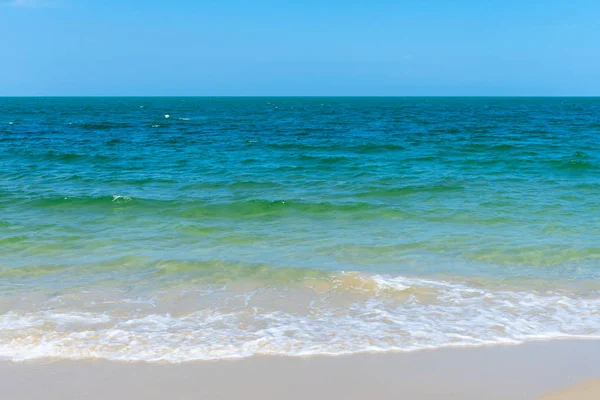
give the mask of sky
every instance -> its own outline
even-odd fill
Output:
[[[155,95],[180,96],[311,96],[437,96],[557,96],[600,95],[600,0],[371,0],[367,1],[315,0],[171,0],[0,0],[0,96],[150,96]]]

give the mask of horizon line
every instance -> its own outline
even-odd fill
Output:
[[[165,98],[600,98],[600,94],[596,95],[0,95],[0,98],[158,98],[156,97]]]

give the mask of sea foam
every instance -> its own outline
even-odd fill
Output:
[[[134,360],[176,362],[247,357],[257,355],[283,355],[292,356],[349,354],[367,352],[408,351],[454,346],[473,346],[521,343],[525,341],[571,338],[600,339],[600,298],[595,295],[579,297],[556,293],[544,294],[488,288],[441,280],[404,277],[370,276],[349,273],[332,277],[326,290],[310,289],[314,295],[307,307],[298,307],[292,311],[258,306],[254,302],[265,290],[237,293],[227,288],[220,290],[214,307],[200,307],[187,313],[154,312],[156,304],[144,311],[132,307],[128,313],[116,312],[113,303],[103,311],[83,312],[34,311],[25,313],[9,312],[0,316],[0,357],[15,361],[49,357],[71,359],[100,358],[114,360]],[[295,296],[301,298],[300,288],[287,287],[272,289],[282,301],[294,301]],[[246,296],[245,300],[233,304],[229,300]]]

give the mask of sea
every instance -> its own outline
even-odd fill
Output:
[[[95,359],[177,362],[271,355],[297,356],[409,351],[444,347],[519,344],[530,340],[600,339],[600,98],[334,97],[135,97],[41,98],[0,98],[0,359],[18,361],[37,359]]]

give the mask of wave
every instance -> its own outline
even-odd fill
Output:
[[[343,164],[356,161],[353,158],[345,156],[325,155],[318,155],[302,154],[295,157],[297,159],[304,162],[316,162],[319,164]]]
[[[404,151],[408,148],[399,144],[391,144],[369,143],[354,145],[349,145],[342,143],[337,143],[330,145],[312,145],[299,142],[294,143],[269,143],[267,147],[282,150],[288,150],[303,151],[307,153],[311,153],[317,151],[325,152],[326,151],[336,151],[334,152],[346,151],[351,153],[368,154],[373,154]]]
[[[572,156],[559,159],[550,160],[548,163],[558,170],[568,172],[577,173],[592,172],[600,169],[596,161],[596,157],[593,157],[584,152],[575,152]]]
[[[342,213],[353,218],[365,218],[376,215],[389,216],[399,216],[407,214],[403,211],[385,206],[372,204],[364,202],[329,202],[325,201],[313,202],[294,199],[284,200],[275,200],[255,199],[226,202],[215,202],[208,200],[192,199],[170,200],[140,198],[131,196],[114,194],[109,196],[79,196],[19,198],[11,198],[10,203],[46,208],[67,208],[72,209],[79,207],[102,209],[121,208],[129,208],[144,211],[164,212],[165,214],[187,218],[204,216],[230,218],[275,216],[296,215],[300,213],[311,215],[330,215]],[[242,182],[241,187],[246,185]]]
[[[481,286],[457,281],[346,273],[300,280],[298,285],[266,286],[240,291],[227,287],[218,289],[193,286],[142,298],[128,298],[121,295],[101,309],[102,302],[94,304],[95,311],[76,309],[62,305],[28,312],[10,311],[0,316],[0,357],[15,361],[50,357],[66,359],[100,358],[113,360],[177,362],[247,357],[257,355],[279,355],[294,356],[347,354],[365,352],[409,351],[452,346],[473,346],[521,343],[525,341],[570,338],[600,339],[600,321],[598,317],[600,298],[598,294],[579,296],[558,291],[512,290],[501,285]],[[186,298],[187,307],[174,302]],[[115,311],[115,307],[129,312]]]
[[[357,197],[378,197],[389,198],[400,197],[415,194],[429,193],[431,194],[461,191],[465,190],[465,186],[454,184],[441,184],[437,185],[410,185],[393,188],[389,188],[373,189],[357,194]]]
[[[70,123],[68,126],[72,128],[77,128],[83,130],[89,131],[106,130],[116,129],[129,128],[135,126],[131,124],[122,122],[84,122],[82,123]]]
[[[42,151],[38,152],[28,151],[23,153],[23,157],[31,158],[37,160],[68,163],[81,162],[105,163],[110,161],[114,161],[116,157],[100,154],[90,154],[66,152],[51,150],[44,152]]]

